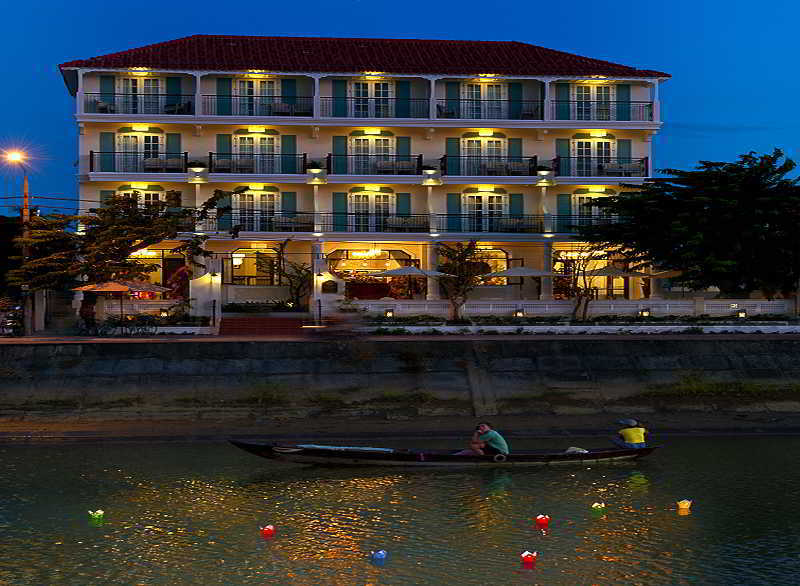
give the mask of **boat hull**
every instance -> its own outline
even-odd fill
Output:
[[[639,459],[652,453],[656,447],[632,449],[611,447],[590,450],[586,453],[572,453],[545,451],[515,452],[506,457],[487,455],[455,455],[452,451],[434,450],[397,450],[378,448],[361,448],[268,443],[229,440],[233,445],[259,457],[295,463],[335,466],[393,466],[416,467],[466,467],[497,468],[584,464],[609,463]]]

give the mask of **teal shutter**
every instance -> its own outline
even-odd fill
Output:
[[[461,212],[461,193],[447,193],[447,230],[450,232],[458,232],[462,231]]]
[[[406,80],[399,80],[395,82],[395,93],[396,97],[395,104],[395,117],[400,118],[410,118],[410,81]]]
[[[411,161],[411,146],[411,137],[396,137],[396,148],[397,160],[402,161]]]
[[[336,192],[332,193],[333,231],[347,231],[348,222],[347,221],[347,193]]]
[[[111,132],[101,132],[99,138],[100,154],[99,171],[104,172],[114,172],[116,159],[115,154],[115,141],[116,143],[115,133]]]
[[[348,112],[347,101],[347,84],[346,80],[332,80],[333,104],[333,108],[332,115],[335,117],[347,117]]]
[[[555,85],[556,93],[556,120],[570,120],[570,91],[569,84],[565,83],[556,83]]]
[[[445,87],[445,94],[446,98],[445,107],[443,118],[461,118],[460,105],[460,82],[446,82]]]
[[[166,77],[166,105],[178,105],[181,101],[181,77]]]
[[[296,192],[281,192],[281,212],[284,217],[295,217],[297,209],[297,203]]]
[[[116,192],[113,190],[100,190],[100,206],[105,207],[109,204],[114,197]]]
[[[507,142],[508,146],[508,152],[509,160],[515,162],[522,162],[522,138],[509,138]]]
[[[446,175],[461,175],[460,143],[460,138],[452,138],[448,137],[446,140],[446,167],[445,171]]]
[[[217,230],[221,231],[224,230],[231,230],[232,226],[232,207],[231,196],[228,195],[221,198],[217,201]]]
[[[217,80],[216,115],[232,115],[232,78],[218,77]]]
[[[524,199],[523,194],[509,194],[509,213],[511,217],[520,218],[523,216],[524,210]]]
[[[631,88],[630,84],[620,84],[616,86],[616,119],[619,121],[627,121],[631,120],[631,103],[630,105]]]
[[[631,139],[618,139],[617,142],[617,156],[619,164],[631,163],[631,152],[632,146]]]
[[[282,173],[291,174],[297,173],[298,169],[296,147],[296,135],[281,135],[281,157],[282,161],[281,170]]]
[[[513,120],[521,119],[522,115],[522,84],[519,82],[510,82],[508,85],[509,116],[509,119],[515,119]]]
[[[115,76],[100,76],[99,80],[100,88],[100,100],[112,106],[115,104],[115,95],[116,91],[115,84]]]
[[[296,90],[296,79],[281,79],[281,99],[283,103],[288,104],[296,104],[297,100],[296,99],[297,95]]]
[[[348,174],[347,148],[347,136],[332,136],[332,155],[331,174]]]
[[[169,158],[175,158],[169,155],[182,154],[181,149],[181,134],[177,133],[167,133],[166,136],[166,152]]]
[[[397,193],[395,197],[396,207],[396,216],[410,216],[411,212],[411,204],[410,193]]]
[[[554,169],[555,175],[560,176],[571,176],[570,144],[570,139],[556,139],[556,155],[558,158],[558,165],[556,169]]]
[[[215,161],[224,160],[232,160],[232,135],[228,134],[216,134],[216,152],[214,158]],[[229,164],[224,167],[227,172],[231,172],[231,165]],[[214,168],[209,171],[214,172]]]
[[[569,194],[557,194],[557,213],[556,232],[571,232],[572,217],[572,196]]]

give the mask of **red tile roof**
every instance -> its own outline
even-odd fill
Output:
[[[59,65],[62,69],[80,67],[115,68],[143,67],[161,69],[240,71],[250,69],[292,72],[338,72],[345,73],[371,71],[401,74],[465,74],[492,73],[508,75],[555,75],[576,76],[603,75],[613,77],[670,77],[666,73],[640,69],[514,41],[462,41],[440,40],[230,36],[225,35],[195,35],[87,59],[70,61]]]

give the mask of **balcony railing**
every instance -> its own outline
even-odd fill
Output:
[[[570,101],[556,100],[551,102],[551,110],[550,114],[552,120],[593,121],[653,121],[653,103],[648,101]]]
[[[270,212],[262,210],[250,210],[234,208],[231,212],[230,221],[233,227],[238,227],[243,231],[280,232],[314,232],[314,214],[305,212]],[[226,217],[222,216],[223,225]]]
[[[442,175],[454,176],[531,176],[537,174],[536,169],[538,162],[538,157],[478,156],[457,156],[445,155],[440,160]]]
[[[471,214],[447,214],[437,215],[435,224],[437,232],[486,232],[509,233],[545,233],[545,215],[513,215],[499,213],[495,214],[489,213],[473,213]]]
[[[187,152],[179,153],[103,152],[89,151],[89,172],[98,172],[139,173],[185,173],[187,168],[188,156]]]
[[[343,155],[327,154],[326,161],[328,174],[377,175],[422,175],[422,155]]]
[[[411,233],[428,233],[430,229],[429,216],[425,214],[401,215],[390,213],[384,214],[383,213],[318,213],[318,221],[322,232],[388,232]]]
[[[542,120],[544,109],[542,101],[520,100],[483,100],[461,99],[439,99],[436,105],[436,117],[440,119],[484,119],[507,120]]]
[[[84,113],[117,114],[194,115],[194,95],[164,94],[127,94],[105,93],[85,93]]]
[[[590,214],[557,215],[547,215],[547,229],[549,232],[564,233],[577,233],[581,227],[604,225],[615,224],[620,222],[620,217],[616,215],[597,213],[599,214]]]
[[[365,98],[343,97],[320,97],[321,117],[370,118],[429,118],[429,99],[397,98]]]
[[[202,95],[203,106],[202,110],[205,115],[225,116],[280,117],[289,117],[300,116],[309,117],[313,116],[313,98],[308,96],[235,96]]]
[[[648,158],[612,157],[556,157],[553,161],[553,168],[555,176],[580,177],[649,177],[649,163]]]
[[[305,153],[301,154],[245,154],[217,153],[209,152],[209,173],[259,174],[301,174],[305,173],[307,155]]]

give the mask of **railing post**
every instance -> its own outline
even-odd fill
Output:
[[[213,173],[214,172],[213,170],[214,166],[213,153],[211,152],[209,152],[209,173]]]
[[[417,156],[417,170],[416,174],[418,175],[422,175],[422,172],[423,158],[421,154]]]
[[[188,168],[188,152],[184,152],[183,154],[184,164],[182,172],[187,172]]]
[[[332,172],[332,156],[329,152],[326,156],[326,168],[327,174],[331,174]]]
[[[552,102],[550,96],[550,81],[544,81],[543,84],[544,93],[543,100],[543,115],[542,119],[545,121],[551,120],[552,118],[551,106]]]
[[[307,163],[307,153],[303,153],[302,156],[302,168],[299,172],[299,173],[304,174],[306,173]]]
[[[320,88],[320,78],[317,76],[313,76],[314,84],[314,90],[312,101],[312,116],[316,119],[321,117],[321,111]]]
[[[643,163],[644,177],[649,177],[650,175],[649,162],[649,157],[645,157],[643,160]]]
[[[560,158],[561,157],[557,156],[552,160],[553,174],[555,176],[559,176],[560,174]]]
[[[92,172],[94,171],[94,151],[90,150],[89,155],[89,171]]]
[[[445,155],[441,157],[440,162],[440,169],[441,175],[445,175],[447,174],[446,169],[447,171],[447,155]]]

